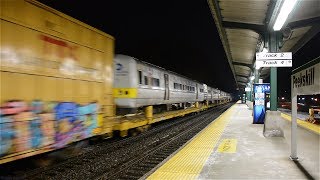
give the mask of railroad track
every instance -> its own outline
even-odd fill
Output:
[[[182,146],[204,128],[211,122],[218,116],[228,108],[231,106],[227,105],[222,107],[219,111],[212,115],[210,115],[211,111],[200,117],[201,122],[195,123],[191,127],[186,130],[176,134],[176,135],[171,138],[156,145],[156,146],[133,158],[129,161],[114,169],[99,176],[95,177],[95,179],[139,179],[168,157],[174,153],[178,149]]]
[[[174,152],[229,107],[232,104],[226,104],[228,105],[217,106],[201,113],[159,123],[160,124],[137,136],[120,139],[109,140],[87,148],[81,153],[75,156],[71,156],[66,160],[57,164],[32,170],[26,170],[26,172],[20,173],[12,178],[35,179],[138,179],[148,172],[157,165]]]

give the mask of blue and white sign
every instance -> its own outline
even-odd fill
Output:
[[[253,87],[254,96],[253,117],[253,124],[262,124],[264,123],[266,110],[265,103],[266,105],[265,98],[266,97],[265,95],[266,93],[270,93],[270,84],[268,83],[264,83],[260,84],[254,84]]]

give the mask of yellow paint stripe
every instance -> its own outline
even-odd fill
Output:
[[[319,135],[320,135],[320,126],[315,124],[313,124],[303,120],[297,118],[297,124],[301,127],[305,128],[314,132]],[[281,113],[281,117],[282,117],[287,120],[291,122],[291,116],[287,114],[283,113]]]
[[[146,179],[150,180],[155,179],[193,179],[197,178],[209,156],[211,155],[225,128],[232,115],[234,110],[233,105],[230,109],[225,112],[214,121],[201,132],[191,141],[183,148],[176,154]]]
[[[237,139],[224,139],[220,144],[218,148],[218,152],[223,153],[235,153],[236,151],[237,143]]]

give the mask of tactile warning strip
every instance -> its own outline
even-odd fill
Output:
[[[197,178],[210,154],[212,153],[224,130],[234,110],[234,106],[233,106],[221,115],[214,121],[202,131],[191,141],[175,155],[153,173],[146,179],[193,179]]]
[[[297,118],[297,124],[302,127],[312,131],[319,135],[320,135],[320,126],[315,124],[312,124],[303,120]],[[287,120],[291,122],[291,116],[284,113],[281,113],[281,117],[282,117]]]

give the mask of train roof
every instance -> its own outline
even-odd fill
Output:
[[[131,57],[137,61],[141,62],[148,65],[159,69],[164,70],[168,72],[182,77],[196,82],[199,83],[206,84],[198,81],[185,76],[169,70],[164,68],[150,63],[139,59],[134,57]]]
[[[131,57],[135,60],[148,65],[154,67],[168,72],[184,78],[191,80],[197,83],[204,84],[206,84],[198,81],[185,76],[172,71],[168,70],[164,68],[148,62],[144,61],[132,56],[128,56]],[[218,88],[214,88],[210,86],[208,86],[206,83],[207,87],[211,87],[210,88],[218,90]],[[116,55],[122,55],[127,56],[129,55],[122,54],[118,54]],[[225,92],[220,90],[221,91],[222,92],[227,93]]]

